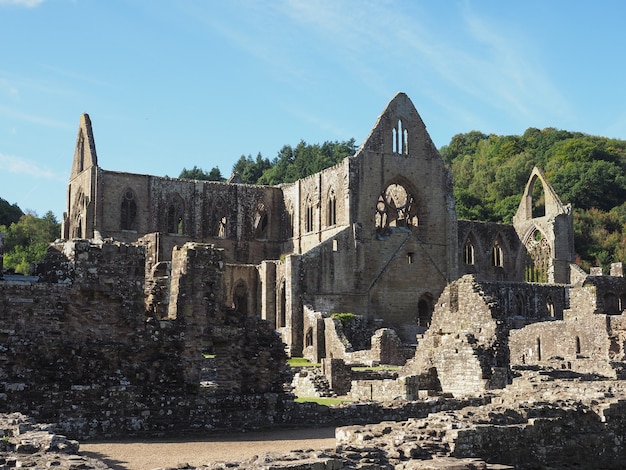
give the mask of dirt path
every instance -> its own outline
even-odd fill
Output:
[[[93,442],[81,443],[80,449],[82,454],[102,460],[112,468],[118,470],[150,470],[162,467],[175,467],[179,464],[186,463],[197,466],[217,461],[238,461],[269,452],[287,453],[292,450],[303,449],[326,449],[335,447],[334,428],[322,428],[318,429],[299,429],[209,436],[205,438],[199,438],[180,440],[166,439],[121,442]]]

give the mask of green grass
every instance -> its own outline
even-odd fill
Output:
[[[298,397],[294,400],[298,403],[304,403],[311,402],[326,406],[330,406],[343,403],[348,403],[353,401],[347,398],[338,398],[316,397]]]
[[[313,363],[308,360],[308,359],[300,357],[291,357],[293,358],[289,358],[287,362],[289,366],[294,367],[319,367],[322,365],[318,363]]]

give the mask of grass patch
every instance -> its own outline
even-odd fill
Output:
[[[308,360],[308,359],[300,357],[292,357],[288,359],[287,364],[292,367],[319,367],[322,365],[318,363],[313,363]]]
[[[353,401],[347,398],[339,398],[317,397],[298,397],[294,400],[298,403],[304,403],[311,402],[326,406],[330,406],[343,403],[348,403]]]

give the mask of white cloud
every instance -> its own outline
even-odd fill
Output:
[[[7,155],[0,153],[0,171],[7,172],[14,174],[25,174],[36,178],[51,179],[58,179],[57,175],[52,171],[46,168],[42,168],[37,164],[15,156]]]
[[[23,6],[28,8],[32,8],[37,6],[41,4],[45,0],[0,0],[0,6],[3,5],[10,5]]]

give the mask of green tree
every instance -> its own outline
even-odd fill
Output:
[[[18,206],[17,204],[11,204],[3,198],[0,198],[0,225],[4,225],[8,226],[12,223],[17,222],[24,213]]]
[[[221,172],[217,166],[212,168],[208,173],[194,165],[194,167],[190,170],[183,168],[178,178],[185,179],[199,180],[216,181],[223,181],[226,179],[222,176]]]
[[[29,274],[32,265],[40,261],[46,253],[49,243],[58,238],[60,233],[60,225],[53,213],[49,211],[41,218],[32,212],[24,215],[17,221],[8,226],[0,224],[0,232],[5,233],[5,246],[4,269],[12,269],[16,272],[23,274]]]

